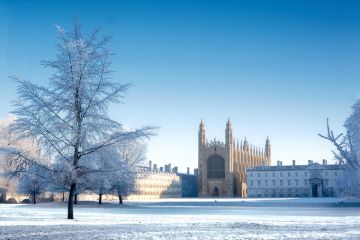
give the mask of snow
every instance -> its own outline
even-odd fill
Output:
[[[66,203],[45,203],[34,205],[20,205],[0,204],[0,239],[17,239],[21,238],[32,239],[180,239],[276,239],[360,239],[360,208],[340,207],[338,199],[332,198],[304,199],[215,199],[186,199],[165,199],[149,201],[124,201],[125,206],[119,206],[116,202],[108,203],[100,206],[94,202],[82,202],[75,207],[75,220],[66,220]]]

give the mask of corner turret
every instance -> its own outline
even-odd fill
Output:
[[[199,126],[198,139],[199,145],[204,145],[206,144],[206,140],[205,127],[202,119],[201,122]]]
[[[271,165],[271,147],[269,137],[267,137],[265,147],[265,157],[266,157],[268,161],[268,165]]]

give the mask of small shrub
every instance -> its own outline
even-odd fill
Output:
[[[7,203],[14,204],[18,203],[16,202],[18,201],[14,198],[9,198],[7,201]]]
[[[24,199],[24,201],[23,199],[21,203],[26,204],[30,204],[31,203],[30,199]]]

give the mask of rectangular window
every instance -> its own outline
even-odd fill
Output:
[[[268,180],[265,180],[265,186],[268,186]]]
[[[253,186],[253,180],[250,180],[250,185]]]
[[[283,180],[281,178],[280,182],[280,186],[283,186]]]
[[[260,173],[258,173],[258,177],[260,177]]]
[[[274,186],[275,186],[276,181],[274,180],[272,180],[273,187]]]
[[[261,181],[260,180],[257,181],[258,183],[259,188],[261,184]]]
[[[298,177],[298,172],[295,172],[295,176]]]
[[[274,171],[272,175],[273,175],[274,178],[275,176],[275,172]]]
[[[292,185],[291,184],[291,180],[289,178],[288,180],[288,186]]]
[[[299,182],[299,180],[297,178],[295,181],[296,186],[298,186]]]
[[[288,177],[292,176],[291,175],[290,171],[289,173],[288,171]]]
[[[283,177],[283,173],[281,171],[280,173],[280,177]]]

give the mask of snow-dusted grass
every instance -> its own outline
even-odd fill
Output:
[[[14,205],[0,204],[0,239],[144,239],[286,239],[360,239],[360,208],[350,208],[336,207],[339,200],[329,198],[307,199],[215,199],[187,199],[165,199],[150,201],[125,201],[124,207],[114,203],[106,203],[100,206],[94,202],[82,202],[75,207],[75,220],[66,220],[66,203],[48,203],[33,205]]]

